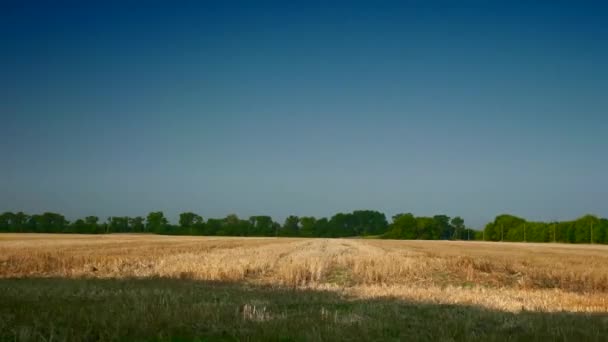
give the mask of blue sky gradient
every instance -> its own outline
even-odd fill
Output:
[[[0,101],[1,129],[0,211],[60,212],[73,219],[87,215],[141,215],[161,209],[175,222],[178,212],[190,210],[209,216],[268,214],[281,221],[287,214],[323,216],[356,209],[377,209],[391,215],[398,213],[462,215],[468,224],[478,228],[498,214],[508,212],[535,220],[571,219],[589,213],[608,217],[608,7],[600,2],[441,2],[414,1],[394,3],[233,2],[151,3],[145,8],[137,2],[3,3],[0,8]]]

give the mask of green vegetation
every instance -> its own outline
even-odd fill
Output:
[[[40,215],[28,215],[22,212],[15,213],[7,212],[0,215],[0,232],[75,233],[99,234],[104,233],[140,233],[145,232],[172,235],[243,236],[327,237],[375,237],[395,239],[464,240],[549,242],[578,243],[608,243],[608,220],[590,215],[585,216],[573,221],[555,222],[529,222],[522,218],[510,215],[500,215],[492,222],[486,225],[484,231],[477,231],[465,226],[464,220],[459,217],[451,218],[445,215],[436,215],[432,217],[417,217],[410,213],[394,215],[390,224],[383,213],[370,210],[358,210],[351,213],[338,213],[330,218],[324,218],[288,216],[283,224],[276,222],[269,216],[252,216],[248,219],[242,219],[233,214],[220,219],[213,218],[206,220],[200,215],[190,212],[180,214],[178,225],[172,225],[161,211],[149,213],[146,218],[140,217],[110,217],[103,223],[95,216],[90,216],[70,222],[61,214],[47,212]]]
[[[465,227],[463,218],[457,217],[452,219],[445,215],[436,215],[432,217],[415,217],[412,213],[394,215],[389,231],[383,236],[387,238],[400,239],[448,240],[446,239],[473,240],[475,236],[475,231]]]
[[[245,340],[268,341],[408,340],[419,341],[523,341],[602,341],[608,334],[605,315],[597,314],[533,312],[511,313],[486,309],[474,306],[444,305],[395,299],[356,299],[330,292],[307,290],[298,291],[279,288],[173,279],[56,279],[0,279],[0,340],[5,341],[201,341],[228,341]]]
[[[529,222],[522,218],[506,214],[498,216],[493,222],[486,225],[484,232],[485,240],[492,241],[535,242],[587,243],[608,243],[608,219],[587,215],[573,221],[551,222]]]
[[[7,212],[0,215],[0,232],[76,233],[87,233],[91,234],[108,233],[123,233],[128,232],[137,233],[146,232],[162,234],[222,236],[265,236],[340,237],[379,235],[386,233],[388,229],[388,223],[384,214],[376,211],[366,210],[361,210],[350,213],[338,213],[329,219],[323,218],[288,216],[283,225],[276,222],[269,216],[252,216],[248,219],[242,219],[233,213],[221,219],[209,219],[205,221],[200,215],[190,212],[180,214],[179,225],[171,225],[162,212],[150,212],[146,218],[140,217],[110,217],[104,222],[100,222],[98,217],[92,216],[70,222],[61,214],[48,212],[40,215],[28,215],[22,212],[15,213]]]

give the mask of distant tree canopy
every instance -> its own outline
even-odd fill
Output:
[[[171,235],[312,237],[336,238],[341,237],[364,237],[369,236],[391,239],[468,240],[585,243],[608,243],[608,219],[587,215],[573,221],[553,222],[530,222],[518,217],[506,214],[497,216],[493,222],[488,223],[483,231],[477,231],[467,227],[461,217],[451,217],[444,215],[437,215],[430,217],[417,217],[410,213],[393,215],[390,225],[383,213],[371,210],[357,210],[350,213],[338,213],[329,218],[317,218],[310,216],[288,216],[282,224],[276,222],[269,216],[252,216],[247,219],[241,219],[235,213],[219,219],[213,218],[206,220],[201,216],[192,212],[180,213],[178,225],[172,225],[161,211],[151,212],[145,218],[140,216],[134,217],[118,216],[108,217],[104,222],[95,216],[90,216],[70,222],[61,214],[49,212],[33,215],[29,215],[22,212],[6,212],[0,215],[0,232],[73,233],[99,234],[106,233],[151,233]]]
[[[505,214],[497,216],[493,222],[487,224],[484,230],[483,235],[485,240],[492,241],[558,242],[567,243],[608,243],[608,220],[591,215],[587,215],[572,221],[550,222],[530,222],[515,216]]]
[[[475,231],[469,228],[465,228],[463,219],[459,217],[451,218],[445,215],[436,215],[432,217],[416,217],[410,213],[393,215],[393,221],[384,237],[396,239],[408,239],[445,240],[449,239],[470,240],[475,240]]]

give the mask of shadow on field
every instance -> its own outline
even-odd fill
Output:
[[[608,336],[608,315],[590,314],[521,312],[517,314],[489,310],[478,307],[455,305],[443,305],[388,299],[358,300],[323,291],[280,289],[240,284],[157,278],[153,279],[82,279],[25,278],[0,280],[0,340],[35,341],[69,341],[168,340],[176,341],[239,340],[313,340],[421,340],[425,341],[450,340],[536,340],[540,341],[561,340],[602,341]]]

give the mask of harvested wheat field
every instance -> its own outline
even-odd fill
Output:
[[[284,340],[552,340],[608,340],[608,246],[580,245],[388,240],[188,237],[145,235],[76,235],[2,234],[0,240],[0,339],[5,340]]]

